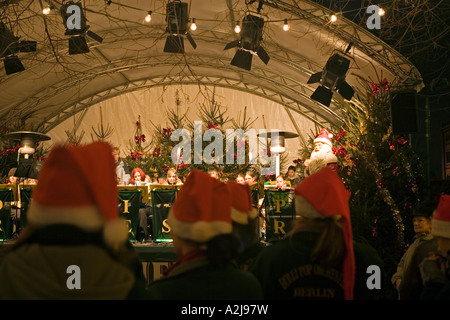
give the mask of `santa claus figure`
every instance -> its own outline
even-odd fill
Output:
[[[337,157],[333,154],[332,147],[332,141],[333,135],[324,127],[320,132],[318,136],[314,140],[314,148],[309,159],[305,160],[305,177],[310,175],[318,171],[322,168],[326,166],[332,166],[334,169],[337,165]]]

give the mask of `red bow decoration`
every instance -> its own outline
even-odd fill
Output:
[[[172,128],[163,128],[163,134],[167,136],[170,135],[173,130]]]
[[[341,128],[339,133],[335,136],[335,140],[339,142],[341,138],[346,136],[346,133],[344,129],[342,128]]]
[[[335,155],[339,155],[342,159],[343,158],[347,155],[347,152],[344,147],[340,146],[342,147],[337,148],[333,148],[333,150],[332,150]]]
[[[382,88],[386,91],[390,90],[389,89],[389,83],[386,78],[384,78],[381,83],[372,83],[371,85],[372,91],[372,95],[378,94],[380,92],[380,88]]]
[[[145,135],[143,134],[140,136],[135,136],[135,139],[136,143],[140,143],[140,141],[144,142],[146,141],[145,139]]]
[[[169,167],[165,165],[163,166],[162,167],[162,168],[164,171],[168,171],[169,169]]]
[[[297,160],[293,160],[293,163],[297,165],[300,164],[304,163],[304,161],[300,159],[295,159]]]
[[[131,157],[132,155],[133,159],[140,159],[142,155],[142,152],[134,153],[136,152],[131,152]]]
[[[407,142],[407,140],[403,137],[399,137],[401,138],[398,138],[396,142],[397,142],[397,144],[401,145],[405,145]]]
[[[11,154],[18,150],[21,147],[17,144],[14,148],[9,148],[5,150],[0,151],[0,154]]]
[[[218,125],[217,123],[211,124],[213,123],[208,123],[208,129],[217,129]]]
[[[153,157],[158,157],[160,154],[161,148],[155,148],[153,153]]]

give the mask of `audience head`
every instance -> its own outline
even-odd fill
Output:
[[[17,170],[17,168],[13,167],[15,168],[11,168],[8,173],[8,177],[9,181],[11,184],[15,184],[17,181],[17,176],[16,178],[15,174]]]
[[[418,211],[413,212],[412,216],[414,231],[417,234],[429,234],[431,231],[431,214],[427,212],[423,209]]]
[[[328,241],[328,245],[335,251],[336,257],[342,256],[344,289],[346,299],[353,299],[353,291],[355,272],[355,266],[349,204],[350,193],[346,188],[337,173],[329,167],[325,167],[316,173],[309,176],[298,185],[295,190],[295,205],[296,213],[303,218],[310,219],[317,221],[322,221],[330,226],[329,230],[334,232],[333,236],[327,237],[332,239],[322,239]],[[331,250],[324,250],[323,255],[324,261],[332,261]],[[343,238],[342,241],[338,241],[339,234]]]
[[[120,156],[120,149],[117,147],[113,147],[112,152],[115,162],[117,162]]]
[[[292,179],[295,178],[296,171],[296,167],[291,165],[291,166],[288,167],[288,177]]]
[[[236,182],[240,184],[244,184],[246,183],[245,178],[243,174],[238,174],[235,180]]]
[[[232,180],[226,184],[230,193],[232,201],[231,208],[231,217],[233,224],[233,230],[240,240],[241,244],[240,251],[244,250],[248,246],[258,240],[259,234],[257,224],[258,212],[253,206],[250,187],[246,184],[240,184]]]
[[[119,212],[117,204],[118,194],[114,160],[111,145],[100,141],[85,145],[75,145],[55,146],[50,152],[43,165],[39,175],[39,182],[33,192],[31,201],[27,216],[27,225],[31,228],[40,228],[57,224],[66,224],[75,226],[87,232],[103,232],[105,243],[114,248],[124,244],[128,239],[128,229],[124,220],[119,218]],[[69,183],[63,185],[59,184],[61,175],[65,177]]]
[[[129,184],[131,185],[140,184],[140,182],[144,182],[146,178],[146,176],[144,172],[141,168],[134,168],[131,173],[131,178]]]
[[[438,249],[442,254],[446,255],[450,255],[450,195],[442,194],[437,208],[432,219],[431,234],[437,238],[438,245]]]
[[[286,183],[284,177],[282,175],[278,175],[276,179],[276,183],[277,189],[283,188],[286,187]]]
[[[245,181],[248,185],[252,185],[256,183],[255,179],[256,179],[254,172],[250,171],[247,171],[245,174]]]
[[[170,168],[167,172],[167,182],[169,185],[173,185],[177,184],[177,177],[176,170],[172,168]]]
[[[213,265],[220,266],[230,261],[237,249],[237,239],[232,237],[231,205],[231,200],[230,193],[226,184],[208,175],[208,173],[194,169],[187,178],[182,189],[178,193],[177,197],[169,212],[167,221],[171,228],[171,235],[174,241],[175,250],[178,255],[182,255],[181,250],[187,246],[199,248],[205,251],[208,258]]]

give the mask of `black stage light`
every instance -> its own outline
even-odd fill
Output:
[[[6,57],[5,57],[4,61],[4,65],[7,76],[8,75],[20,72],[26,70],[18,57],[14,55]]]
[[[183,36],[186,36],[188,40],[195,50],[197,46],[189,32],[188,23],[189,23],[188,10],[188,3],[177,1],[171,1],[166,6],[166,20],[167,24],[166,31],[168,34],[163,51],[171,53],[184,53],[184,40]]]
[[[101,43],[104,39],[90,30],[87,24],[87,20],[84,14],[83,9],[81,2],[66,1],[62,6],[60,10],[60,13],[63,19],[63,22],[66,29],[65,34],[66,35],[70,36],[68,41],[69,47],[69,55],[88,53],[90,51],[86,39],[86,35]]]
[[[239,48],[232,60],[230,64],[247,70],[251,70],[252,58],[255,53],[266,65],[269,62],[270,58],[264,48],[260,44],[261,44],[264,25],[264,19],[254,15],[246,15],[242,22],[241,39],[233,41],[227,44],[224,49],[225,50],[236,47]]]
[[[69,45],[69,55],[79,54],[86,53],[90,52],[86,39],[86,37],[81,35],[82,36],[71,36],[68,41]]]
[[[350,61],[342,55],[335,53],[328,60],[323,71],[313,74],[307,82],[309,84],[316,83],[320,83],[320,85],[312,95],[311,98],[316,101],[328,107],[331,102],[333,91],[338,93],[347,100],[351,100],[355,92],[353,88],[345,81],[345,77],[350,65]]]
[[[5,70],[7,75],[19,72],[26,70],[25,69],[22,63],[16,53],[23,52],[32,52],[36,51],[37,45],[37,41],[19,41],[19,38],[14,36],[12,32],[6,27],[4,23],[0,22],[0,53],[4,60],[4,64]]]

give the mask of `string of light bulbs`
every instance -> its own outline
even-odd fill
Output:
[[[112,4],[119,6],[124,7],[135,10],[145,12],[144,22],[149,24],[152,20],[153,11],[140,8],[109,0],[104,1],[108,6]],[[361,8],[339,12],[332,14],[319,16],[322,17],[329,17],[330,24],[338,21],[338,15],[342,15],[361,10],[366,10],[368,7]],[[283,22],[282,30],[289,31],[290,29],[289,21],[304,20],[303,18],[295,18],[289,19],[285,18],[280,20],[266,20],[265,23],[276,23]],[[217,21],[210,19],[203,19],[193,18],[189,20],[191,20],[190,29],[193,31],[197,30],[197,25],[196,21]],[[43,15],[49,15],[54,8],[53,6],[46,4],[46,6],[42,10]],[[240,21],[238,20],[234,29],[234,33],[240,33],[241,30]],[[378,16],[384,16],[386,12],[383,8],[379,7]],[[156,12],[156,14],[165,15],[165,14]]]

